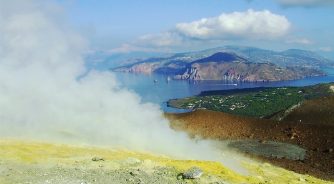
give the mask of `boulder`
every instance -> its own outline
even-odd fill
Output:
[[[182,175],[184,180],[185,179],[196,179],[201,177],[203,173],[203,170],[198,167],[193,167],[189,169],[184,173]]]

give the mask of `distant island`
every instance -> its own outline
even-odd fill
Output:
[[[292,49],[281,52],[278,52],[250,47],[245,47],[227,46],[201,51],[175,54],[171,56],[143,59],[127,65],[116,67],[111,69],[112,71],[123,72],[150,74],[154,73],[167,75],[174,79],[181,80],[216,80],[257,82],[258,81],[272,81],[293,80],[308,77],[321,76],[326,74],[320,69],[321,67],[333,65],[331,61],[311,51]]]

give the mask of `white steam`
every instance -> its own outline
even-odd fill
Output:
[[[85,70],[82,54],[85,50],[85,41],[79,36],[71,31],[66,24],[62,22],[61,8],[53,4],[47,4],[43,1],[0,0],[0,137],[29,138],[33,139],[71,143],[80,143],[121,147],[141,151],[147,151],[179,157],[202,159],[217,159],[218,155],[211,147],[208,142],[195,142],[188,138],[186,134],[171,130],[167,121],[157,105],[142,102],[136,94],[120,88],[111,73],[91,72],[83,78],[77,79]]]

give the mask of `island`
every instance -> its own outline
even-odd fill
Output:
[[[138,61],[134,63],[123,66],[116,67],[111,69],[112,71],[123,72],[149,74],[153,73],[167,75],[176,80],[218,80],[223,81],[246,82],[273,81],[293,80],[300,79],[307,77],[321,76],[326,75],[320,67],[332,65],[331,61],[313,52],[295,49],[279,52],[272,51],[249,47],[232,47],[230,46],[194,52],[177,54],[167,57],[150,58]]]

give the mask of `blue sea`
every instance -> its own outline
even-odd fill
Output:
[[[317,84],[322,83],[334,82],[334,68],[324,68],[323,70],[327,72],[328,76],[313,77],[297,80],[274,82],[232,83],[227,83],[223,81],[198,81],[176,80],[167,80],[168,76],[155,74],[149,75],[126,73],[115,73],[118,79],[122,86],[130,90],[135,92],[142,97],[142,102],[149,102],[159,104],[162,110],[166,112],[172,112],[176,113],[183,112],[187,111],[168,107],[166,102],[170,99],[181,98],[190,96],[197,95],[203,91],[216,90],[240,89],[244,88],[265,87],[272,87],[295,86],[305,86]]]

